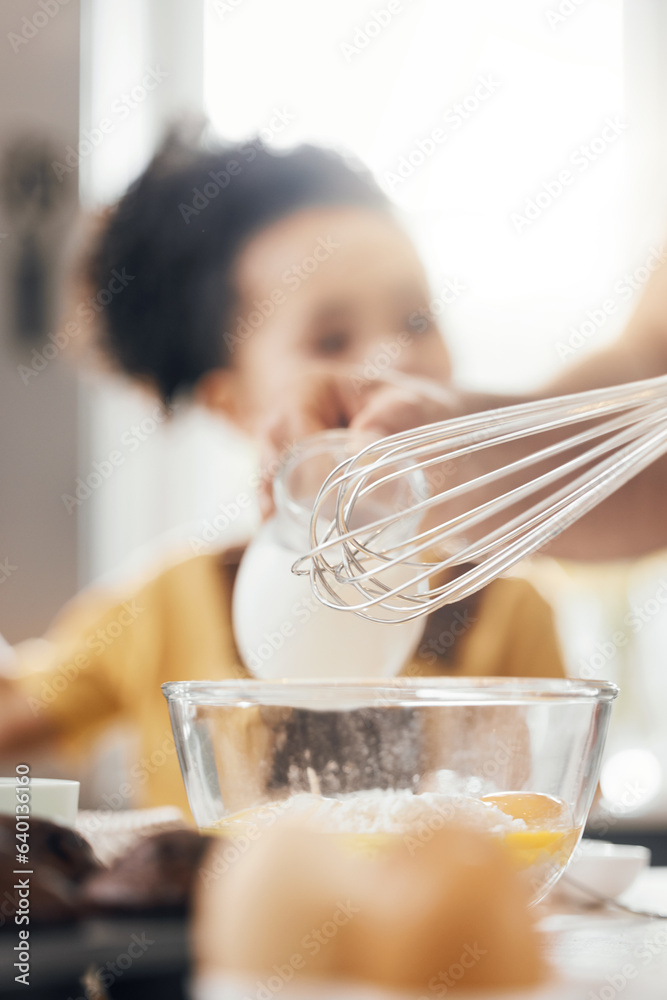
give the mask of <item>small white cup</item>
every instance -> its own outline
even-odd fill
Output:
[[[17,783],[17,777],[0,777],[0,813],[4,814],[15,815],[17,802],[16,794],[17,786],[20,792],[28,791],[30,795],[30,812],[26,815],[22,809],[19,818],[24,819],[32,817],[47,820],[66,826],[73,827],[77,817],[79,793],[79,782],[73,780],[41,778],[30,778],[29,783]]]

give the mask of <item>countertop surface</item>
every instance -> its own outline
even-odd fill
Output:
[[[585,1000],[612,1000],[620,994],[626,1000],[667,1000],[667,920],[645,918],[609,909],[577,910],[558,906],[557,897],[539,924],[547,937],[548,952],[554,967],[573,988],[568,992],[563,990],[563,997],[581,998]],[[633,906],[667,913],[667,868],[649,868],[619,900]]]
[[[598,908],[584,911],[562,902],[554,895],[552,901],[539,909],[539,923],[554,972],[552,983],[542,989],[519,993],[479,994],[465,993],[466,1000],[608,1000],[667,1000],[667,920],[651,919]],[[295,990],[287,987],[280,994],[282,1000],[340,1000],[436,1000],[441,994],[435,992],[410,994],[388,993],[350,984],[329,986],[312,983]],[[646,870],[620,899],[630,905],[667,912],[667,868],[653,868]],[[251,981],[208,981],[195,987],[192,1000],[243,1000],[257,995],[257,977]]]
[[[511,1000],[616,1000],[667,1000],[667,920],[645,918],[611,910],[579,910],[554,898],[539,909],[539,924],[555,974],[553,982],[542,990],[511,994]],[[143,992],[159,980],[161,997],[185,997],[184,984],[188,974],[186,925],[183,920],[127,919],[120,921],[95,920],[68,927],[37,929],[31,937],[32,989],[19,988],[16,994],[59,998],[58,983],[71,990],[74,978],[85,970],[107,970],[110,962],[118,972],[109,992],[112,997],[133,996],[132,983]],[[280,999],[332,1000],[340,997],[349,1000],[409,1000],[405,994],[389,994],[348,984],[310,984],[295,991],[286,984]],[[667,868],[648,868],[621,899],[631,905],[667,911]],[[257,980],[247,983],[209,981],[193,991],[192,1000],[241,1000],[256,993]],[[12,997],[15,930],[6,926],[0,936],[0,994]],[[131,964],[125,957],[134,941]],[[62,993],[63,999],[84,994]],[[414,994],[410,1000],[421,1000],[423,994]],[[466,993],[468,1000],[477,1000],[476,996]],[[437,994],[429,994],[428,1000],[435,1000]]]

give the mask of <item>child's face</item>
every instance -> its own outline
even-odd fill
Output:
[[[424,271],[410,240],[388,215],[364,208],[319,207],[302,210],[271,225],[252,238],[240,254],[236,272],[239,305],[224,332],[232,364],[223,374],[228,410],[245,429],[255,433],[289,402],[290,387],[313,368],[343,363],[360,366],[370,385],[387,366],[410,374],[443,381],[450,377],[450,363],[443,339],[429,312],[429,291]]]

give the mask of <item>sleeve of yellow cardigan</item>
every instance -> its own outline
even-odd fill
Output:
[[[231,582],[221,570],[217,553],[188,558],[157,568],[153,575],[137,584],[127,583],[118,591],[90,590],[81,594],[65,608],[44,639],[16,646],[20,667],[19,686],[28,697],[34,717],[45,720],[46,728],[83,750],[87,737],[116,716],[145,726],[157,717],[166,716],[166,706],[160,690],[161,681],[194,678],[213,670],[220,676],[243,676],[234,644],[231,621]]]
[[[35,717],[41,717],[57,735],[74,740],[98,728],[126,708],[133,679],[151,673],[151,659],[156,654],[155,629],[155,608],[146,587],[119,603],[113,597],[97,592],[84,593],[66,607],[44,638],[19,644],[16,649],[20,671],[15,683],[27,697],[30,709]]]
[[[552,677],[557,678],[566,676],[552,610],[550,606],[529,582],[520,578],[511,577],[496,580],[483,592],[473,625],[462,638],[456,663],[456,672],[463,675],[481,676]]]
[[[504,608],[506,629],[499,674],[505,676],[558,678],[566,675],[563,659],[552,608],[548,603],[529,582],[519,578],[497,582],[512,585],[512,590]]]

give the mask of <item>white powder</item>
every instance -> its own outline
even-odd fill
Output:
[[[525,821],[511,817],[492,804],[474,798],[430,792],[416,794],[409,790],[386,790],[374,789],[331,798],[305,793],[296,795],[286,802],[285,815],[311,821],[328,832],[359,834],[404,834],[431,822],[438,815],[445,823],[457,822],[481,831],[496,834],[526,828]]]

